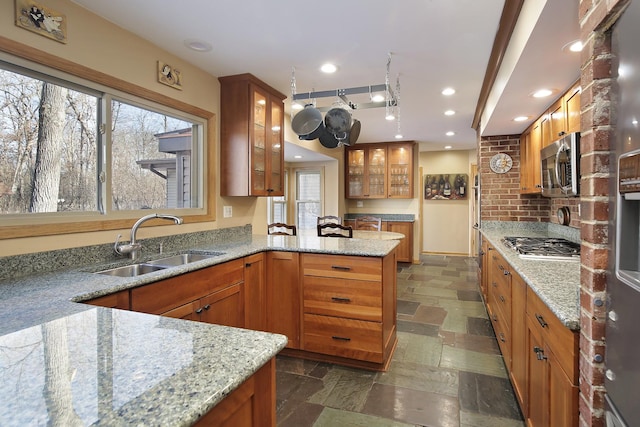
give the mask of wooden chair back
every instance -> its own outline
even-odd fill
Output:
[[[268,225],[268,235],[282,235],[297,236],[297,230],[295,225],[290,225],[283,223],[273,223]]]
[[[317,218],[317,225],[319,225],[327,223],[339,224],[343,224],[343,222],[342,217],[335,216],[331,215],[326,215],[328,216],[322,216]]]
[[[323,237],[334,237],[353,238],[353,228],[350,226],[346,226],[341,224],[335,223],[326,223],[324,224],[318,224],[317,226],[318,236]]]
[[[381,218],[370,216],[363,216],[359,217],[356,217],[354,227],[354,229],[359,230],[381,231]]]

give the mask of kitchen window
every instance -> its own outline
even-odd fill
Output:
[[[299,169],[295,171],[296,177],[296,224],[299,229],[315,229],[317,225],[317,217],[322,216],[322,175],[321,170],[313,169]]]
[[[72,232],[78,229],[72,225],[87,221],[95,225],[82,224],[85,231],[120,228],[123,219],[140,217],[147,209],[203,220],[210,219],[212,197],[205,197],[206,178],[205,143],[209,119],[99,84],[0,53],[0,216],[3,226],[13,227],[7,235],[0,225],[0,238]],[[30,232],[26,226],[38,226]],[[16,227],[22,230],[16,235]]]
[[[287,223],[287,211],[288,189],[288,172],[289,171],[285,170],[284,181],[284,195],[280,196],[268,197],[268,223]]]

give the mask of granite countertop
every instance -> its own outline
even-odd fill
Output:
[[[223,253],[210,259],[130,278],[102,275],[95,272],[131,262],[120,260],[0,280],[0,369],[3,379],[0,383],[0,425],[45,425],[59,415],[79,419],[81,425],[190,425],[225,397],[284,347],[288,339],[281,335],[168,318],[153,315],[86,305],[82,301],[149,283],[264,251],[290,251],[380,257],[386,256],[398,245],[398,241],[325,238],[314,236],[271,236],[251,235],[241,240],[187,245],[179,252],[187,250]],[[3,268],[20,268],[9,259],[2,264]],[[64,256],[64,251],[56,251],[51,257]],[[157,254],[145,258],[162,257]]]
[[[563,237],[575,241],[575,234],[567,235],[562,235],[554,231],[562,231],[561,228],[546,229],[538,227],[526,227],[514,224],[504,223],[497,226],[483,227],[480,231],[489,242],[511,265],[516,271],[565,326],[572,330],[579,330],[580,310],[580,261],[539,260],[521,259],[514,250],[510,250],[501,240],[505,236],[542,237]]]

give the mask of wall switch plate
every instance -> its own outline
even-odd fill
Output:
[[[365,207],[364,206],[364,202],[361,200],[360,200],[356,202],[356,206],[359,208]]]
[[[223,209],[223,216],[224,218],[228,218],[232,217],[232,206],[224,206]]]

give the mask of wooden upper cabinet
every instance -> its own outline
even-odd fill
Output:
[[[550,139],[549,144],[559,139],[563,135],[567,133],[566,120],[566,114],[564,106],[564,100],[561,96],[551,107],[548,112],[550,123]]]
[[[541,189],[540,153],[542,136],[542,129],[541,120],[538,120],[522,135],[520,145],[520,190],[521,194],[541,194]]]
[[[221,196],[280,196],[284,194],[284,100],[286,96],[250,74],[242,74],[218,78],[221,84],[221,132],[220,161],[221,179],[220,188]]]
[[[345,190],[346,198],[356,199],[391,198],[413,198],[413,159],[414,143],[375,143],[373,144],[358,144],[346,148],[345,153]]]
[[[566,113],[566,132],[569,133],[580,132],[580,108],[581,88],[578,81],[563,97],[564,108]]]

